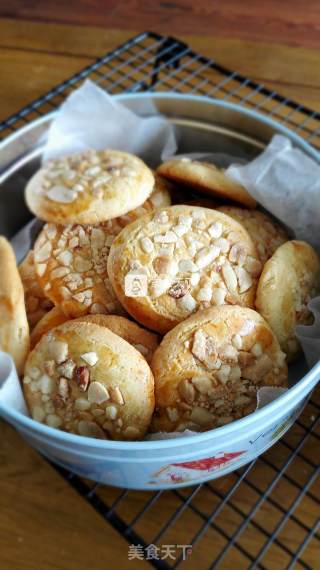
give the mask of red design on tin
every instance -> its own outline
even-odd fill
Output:
[[[224,453],[219,456],[201,459],[202,460],[195,461],[176,463],[172,464],[172,466],[184,468],[188,469],[201,470],[206,470],[210,471],[214,469],[222,466],[238,456],[242,455],[245,451],[241,451],[237,452],[229,453]]]

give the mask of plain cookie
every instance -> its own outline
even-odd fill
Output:
[[[253,197],[249,194],[245,188],[225,175],[223,170],[210,163],[196,161],[189,158],[184,157],[180,159],[170,159],[157,168],[157,172],[170,180],[186,185],[215,197],[231,200],[239,203],[250,208],[255,208],[256,202]]]
[[[295,240],[287,242],[278,248],[272,257],[266,262],[260,278],[257,291],[256,304],[257,309],[268,322],[276,335],[282,349],[288,355],[288,361],[291,361],[299,355],[301,348],[295,333],[295,327],[300,324],[305,325],[312,323],[313,318],[307,306],[310,300],[320,294],[320,265],[318,256],[311,246],[304,242]]]
[[[124,214],[142,205],[152,192],[154,185],[154,177],[150,169],[136,156],[123,152],[113,150],[97,151],[91,150],[86,152],[68,156],[51,161],[38,171],[27,184],[25,196],[28,207],[37,216],[41,219],[59,224],[97,224]]]
[[[108,273],[115,292],[124,308],[139,322],[145,326],[161,333],[166,332],[194,312],[212,305],[235,304],[254,307],[257,280],[257,264],[260,268],[254,244],[243,226],[228,216],[217,211],[198,207],[184,206],[172,206],[141,218],[125,227],[113,242],[108,259]]]
[[[156,410],[152,426],[154,432],[163,431],[168,432],[189,430],[202,431],[222,426],[255,411],[257,389],[263,386],[287,386],[287,367],[284,354],[281,350],[276,337],[267,323],[258,313],[250,309],[237,306],[223,306],[208,309],[190,317],[167,334],[154,354],[151,365],[155,381]]]
[[[25,397],[33,418],[52,427],[89,437],[120,440],[135,440],[143,438],[149,427],[154,407],[154,382],[150,367],[140,353],[128,343],[108,329],[92,323],[69,321],[43,336],[29,356],[26,364],[23,385]]]
[[[8,353],[12,356],[19,375],[23,372],[24,365],[29,349],[29,327],[25,307],[23,286],[16,263],[14,251],[8,241],[4,237],[0,236],[0,268],[1,272],[0,287],[0,350]]]

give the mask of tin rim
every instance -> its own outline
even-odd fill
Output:
[[[65,443],[75,444],[85,448],[89,446],[102,450],[111,450],[126,451],[143,450],[148,451],[174,448],[174,447],[208,442],[212,443],[220,437],[229,437],[237,431],[248,429],[254,424],[266,420],[268,416],[273,420],[273,414],[285,406],[291,409],[290,405],[295,399],[297,404],[314,388],[320,378],[320,360],[307,374],[285,393],[281,395],[274,401],[243,418],[226,425],[199,434],[177,438],[153,441],[125,442],[121,441],[101,440],[61,431],[36,421],[12,409],[0,404],[0,408],[6,417],[10,417],[17,423],[29,430],[38,432],[49,440],[58,440]],[[148,93],[114,95],[118,100],[147,99],[171,99],[197,102],[201,105],[204,102],[214,106],[232,110],[252,118],[269,126],[287,136],[308,152],[315,160],[319,161],[319,152],[301,137],[280,123],[255,111],[244,108],[239,105],[207,97],[184,94],[166,93]],[[53,112],[33,121],[7,137],[0,145],[0,150],[6,144],[14,140],[37,124],[44,122],[50,117],[54,117],[58,112]]]

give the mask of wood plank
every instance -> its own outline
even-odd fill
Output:
[[[1,19],[0,24],[0,55],[2,71],[6,81],[0,83],[1,110],[0,119],[8,116],[91,62],[97,57],[119,45],[135,33],[115,30],[111,32],[96,28],[47,24],[15,22]],[[181,39],[187,42],[194,50],[214,58],[220,63],[232,69],[236,69],[243,74],[263,83],[267,86],[316,110],[320,109],[320,75],[317,63],[318,55],[316,50],[271,45],[268,51],[266,44],[257,44],[255,49],[253,42],[244,42],[239,40],[219,38],[212,44],[208,39],[195,36],[183,36]],[[10,97],[6,95],[9,91]]]
[[[25,2],[25,0],[13,0],[2,8],[3,16],[25,19],[107,27],[149,29],[165,33],[192,34],[196,28],[198,34],[212,37],[227,36],[257,41],[276,42],[281,38],[284,44],[303,45],[316,48],[320,46],[320,38],[317,24],[320,16],[320,6],[318,0],[310,0],[306,3],[296,0],[268,0],[268,2],[225,0],[221,2],[207,2],[207,0],[178,0],[154,2],[147,0],[108,0],[104,2],[94,0],[89,3],[85,0],[70,0],[66,3],[62,0],[54,2]]]
[[[1,444],[0,453],[0,567],[4,569],[17,570],[88,570],[100,570],[104,568],[117,568],[134,570],[144,564],[142,561],[128,560],[128,545],[124,539],[92,509],[90,505],[79,498],[78,494],[67,483],[44,459],[31,449],[9,425],[0,421]]]
[[[57,84],[69,77],[92,61],[91,58],[83,57],[75,58],[71,56],[67,56],[2,48],[0,52],[2,76],[5,80],[0,81],[0,98],[1,102],[0,119],[4,119],[46,92]]]

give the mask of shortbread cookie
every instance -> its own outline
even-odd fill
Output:
[[[255,311],[237,306],[221,306],[199,312],[181,323],[165,336],[153,357],[151,365],[155,381],[156,408],[151,431],[182,431],[186,429],[201,431],[221,426],[255,411],[257,389],[263,386],[287,386],[287,369],[285,357],[273,332],[265,320]]]
[[[4,237],[0,236],[0,270],[1,274],[0,283],[0,350],[8,353],[12,356],[19,375],[22,373],[24,365],[29,349],[29,329],[25,306],[23,285],[18,271],[14,252],[10,244]]]
[[[124,228],[112,244],[108,260],[108,273],[114,289],[120,301],[128,312],[138,321],[145,326],[161,333],[165,332],[197,310],[207,308],[211,305],[236,304],[253,307],[257,282],[256,275],[257,260],[255,247],[244,227],[228,216],[214,210],[184,206],[172,206],[141,218]]]
[[[136,323],[124,317],[113,315],[89,315],[76,319],[79,321],[92,322],[101,326],[104,326],[108,328],[113,332],[125,340],[130,344],[144,356],[146,360],[150,363],[153,354],[159,344],[159,337],[154,333],[143,328]]]
[[[154,177],[150,169],[136,156],[123,152],[113,150],[97,151],[92,150],[68,156],[51,161],[38,171],[31,179],[26,188],[26,198],[27,204],[31,211],[41,219],[60,224],[80,223],[85,224],[97,224],[124,214],[143,204],[152,192],[154,185]]]
[[[88,225],[75,225],[63,226],[52,224],[46,224],[37,239],[34,248],[35,267],[39,282],[46,295],[69,317],[75,317],[90,313],[107,313],[120,314],[124,312],[113,291],[107,272],[107,259],[110,245],[113,240],[104,224],[96,227]]]
[[[257,210],[251,210],[229,206],[222,206],[217,208],[220,211],[230,216],[242,224],[248,232],[256,246],[261,263],[264,264],[273,254],[278,247],[290,239],[284,227],[274,221],[272,217]]]
[[[271,258],[266,262],[260,278],[257,291],[256,304],[257,309],[268,322],[276,335],[282,349],[288,355],[288,361],[291,361],[298,356],[301,350],[300,345],[295,333],[296,325],[306,325],[312,323],[313,318],[308,308],[309,301],[314,297],[320,294],[320,265],[318,256],[311,246],[304,242],[295,240],[287,242],[278,248]]]
[[[58,306],[54,307],[41,318],[32,331],[30,337],[30,346],[31,350],[35,347],[42,337],[45,334],[54,328],[70,320]]]
[[[250,208],[256,207],[256,200],[249,194],[245,188],[225,175],[224,170],[217,167],[211,163],[201,162],[184,157],[180,159],[171,159],[163,163],[157,170],[158,173],[170,180],[186,185],[210,195],[234,201]]]
[[[128,343],[105,327],[85,322],[69,321],[43,336],[28,358],[23,383],[25,397],[33,418],[50,426],[85,436],[105,439],[128,440],[142,439],[148,429],[154,408],[154,381],[149,365],[139,352]]]
[[[26,310],[29,324],[31,330],[54,306],[51,300],[47,298],[39,284],[35,270],[34,259],[34,255],[33,251],[30,251],[18,267],[24,290]]]

